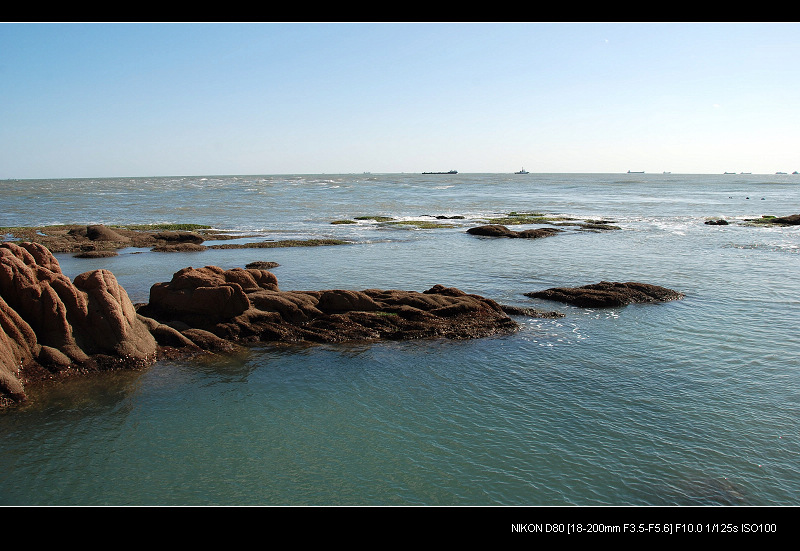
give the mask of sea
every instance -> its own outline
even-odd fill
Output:
[[[510,335],[478,339],[293,345],[263,342],[233,356],[160,361],[144,369],[73,378],[29,389],[29,403],[0,413],[0,506],[270,506],[573,507],[796,506],[800,498],[800,228],[752,224],[747,220],[800,213],[800,174],[482,174],[358,173],[11,180],[0,181],[0,227],[70,224],[204,224],[228,234],[226,243],[325,238],[347,241],[337,246],[219,249],[172,254],[128,247],[115,257],[91,259],[55,254],[69,278],[100,267],[112,271],[134,303],[149,301],[149,288],[187,266],[243,267],[254,261],[278,262],[273,271],[282,290],[393,289],[424,291],[439,283],[515,306],[562,312],[562,317],[515,316],[520,330]],[[526,297],[526,292],[601,282],[643,282],[681,291],[683,300],[609,308],[578,307]],[[543,239],[488,238],[467,234],[468,229],[511,213],[535,213],[566,220],[562,233]],[[597,230],[573,222],[603,221],[619,229]],[[552,227],[542,222],[511,228]],[[723,218],[728,225],[705,224]]]

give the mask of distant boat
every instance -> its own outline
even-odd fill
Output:
[[[742,172],[739,174],[753,174],[750,172]]]
[[[672,173],[668,171],[664,171],[663,174],[670,174]]]
[[[792,171],[794,172],[791,174],[795,175],[800,174],[800,172],[796,171]]]
[[[449,170],[451,171],[443,172],[424,172],[421,174],[455,174],[459,173],[455,170]]]
[[[781,171],[774,173],[776,174],[788,174],[785,172],[779,172]]]
[[[724,174],[726,174],[731,175],[736,173],[734,172],[724,172]]]
[[[630,174],[642,174],[645,172],[643,171],[634,171],[628,170],[627,173]]]
[[[519,171],[514,173],[517,174],[529,174],[529,172],[524,169],[524,167]]]

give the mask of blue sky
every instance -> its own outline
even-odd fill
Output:
[[[456,169],[462,172],[513,172],[523,166],[531,172],[626,172],[720,173],[724,171],[763,173],[800,170],[800,23],[218,23],[58,24],[0,23],[0,178],[34,178],[287,173],[412,172]]]

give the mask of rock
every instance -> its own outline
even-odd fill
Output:
[[[378,305],[369,295],[359,292],[343,290],[328,290],[321,293],[317,300],[316,308],[326,314],[347,312],[352,310],[363,311],[376,311],[380,309]]]
[[[207,331],[199,329],[190,328],[182,331],[182,334],[203,350],[208,350],[216,352],[232,353],[241,351],[240,347],[229,341],[221,338]]]
[[[131,238],[126,237],[115,231],[103,225],[89,225],[86,229],[86,235],[90,240],[95,241],[129,242]]]
[[[565,317],[565,314],[555,311],[542,311],[537,309],[505,305],[504,305],[502,307],[504,312],[511,316],[524,316],[536,318],[556,318]]]
[[[519,231],[514,231],[509,229],[505,226],[497,224],[489,224],[468,229],[466,233],[479,236],[498,237],[521,238],[539,238],[552,236],[562,231],[554,228],[538,228]]]
[[[246,264],[246,268],[251,269],[255,269],[268,270],[272,268],[278,267],[281,265],[277,262],[265,261],[257,261]]]
[[[467,339],[514,332],[519,327],[496,301],[437,284],[424,292],[370,289],[362,291],[335,289],[319,291],[280,291],[276,276],[267,270],[252,268],[187,267],[175,273],[170,281],[152,285],[149,303],[135,307],[110,271],[101,269],[81,273],[72,281],[62,273],[55,257],[41,243],[0,243],[0,407],[26,400],[25,385],[45,379],[112,368],[133,368],[149,365],[159,357],[204,353],[229,353],[241,350],[241,343],[273,341],[288,342],[337,342],[436,338]]]
[[[552,236],[562,231],[558,229],[552,228],[537,228],[535,229],[530,229],[517,232],[516,231],[517,235],[511,237],[526,238],[539,238]]]
[[[208,266],[198,269],[189,267],[176,272],[170,282],[156,284],[151,287],[149,305],[139,309],[140,313],[161,319],[180,320],[193,327],[198,327],[238,316],[251,308],[251,303],[245,291],[253,292],[262,291],[278,291],[277,280],[273,274],[264,270],[235,268],[227,271],[215,266]]]
[[[683,294],[673,290],[649,284],[634,282],[623,283],[602,281],[600,283],[571,288],[553,288],[538,292],[524,293],[529,297],[562,302],[583,307],[612,307],[621,306],[633,303],[650,303],[661,302],[683,298]]]
[[[773,218],[769,221],[774,224],[787,225],[800,225],[800,214],[796,214],[795,215],[791,215],[780,217]]]
[[[177,321],[233,342],[271,341],[294,342],[341,342],[386,339],[399,340],[417,338],[472,338],[514,331],[518,327],[495,301],[438,285],[424,292],[370,289],[362,291],[335,289],[319,291],[280,291],[274,275],[264,270],[242,269],[224,270],[210,265],[200,269],[187,268],[176,273],[171,282],[154,284],[151,289],[150,302],[139,309],[139,313],[170,325]]]
[[[0,244],[0,374],[0,401],[24,401],[24,383],[68,372],[94,370],[115,367],[130,367],[146,365],[155,360],[158,345],[147,327],[138,319],[133,304],[112,273],[106,270],[95,270],[76,276],[74,283],[62,273],[57,260],[43,245],[23,242]]]
[[[183,231],[164,231],[162,232],[157,232],[152,234],[153,239],[170,243],[187,243],[200,244],[204,242],[204,238],[195,232]]]
[[[116,251],[104,250],[88,250],[74,255],[75,258],[99,258],[119,256]]]
[[[707,225],[726,225],[730,224],[726,221],[727,220],[721,219],[717,220],[709,220],[704,223]]]
[[[151,250],[155,252],[197,252],[206,250],[207,247],[203,245],[194,243],[167,243],[167,244],[155,246]]]
[[[20,374],[22,369],[33,364],[41,348],[31,327],[0,297],[0,407],[25,400],[26,396]]]
[[[789,226],[800,225],[800,214],[796,214],[779,217],[771,215],[763,215],[759,218],[755,219],[745,219],[745,222],[757,225],[780,226]]]

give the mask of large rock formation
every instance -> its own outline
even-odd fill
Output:
[[[366,290],[280,291],[275,275],[265,269],[253,268],[224,270],[218,267],[186,268],[175,273],[171,281],[152,285],[149,304],[135,306],[109,270],[95,270],[81,274],[72,281],[62,273],[56,258],[41,243],[0,243],[0,407],[26,400],[25,385],[40,380],[102,369],[145,366],[166,355],[206,352],[230,352],[243,343],[260,341],[309,342],[333,342],[441,338],[464,339],[514,332],[518,326],[495,301],[439,285],[424,292],[370,289]]]
[[[79,275],[73,282],[63,274],[55,257],[41,244],[23,243],[0,243],[0,339],[0,399],[24,400],[24,382],[57,375],[68,370],[90,370],[110,367],[145,365],[155,360],[158,345],[149,329],[139,318],[131,301],[112,273],[106,270],[96,270]]]
[[[366,290],[280,291],[275,276],[266,270],[237,268],[230,270],[208,266],[198,269],[186,268],[176,273],[170,282],[152,285],[149,303],[140,307],[139,314],[176,328],[194,327],[233,342],[270,341],[297,342],[338,342],[386,339],[399,340],[436,337],[461,339],[487,336],[516,330],[517,326],[500,305],[490,299],[437,285],[424,292],[370,289]]]
[[[583,307],[615,307],[635,303],[652,303],[679,299],[683,297],[682,293],[667,288],[649,284],[634,282],[609,282],[603,281],[599,283],[570,288],[553,288],[542,291],[528,293],[524,296],[562,302]]]

